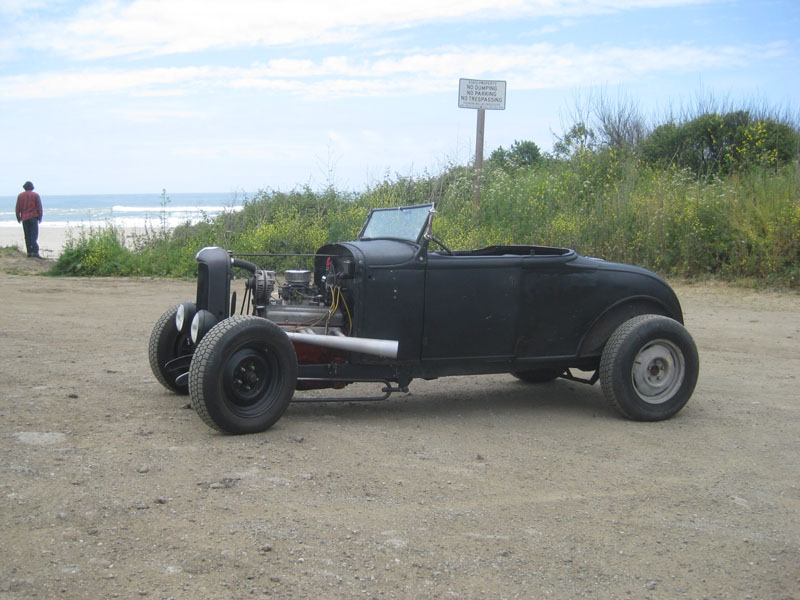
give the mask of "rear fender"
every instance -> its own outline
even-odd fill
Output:
[[[615,330],[623,323],[633,317],[646,314],[655,314],[674,318],[663,304],[655,299],[647,297],[628,298],[612,306],[596,319],[584,336],[579,347],[578,357],[600,356],[606,342]]]

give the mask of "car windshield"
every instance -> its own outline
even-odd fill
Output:
[[[391,238],[419,242],[432,207],[430,204],[416,206],[392,208],[388,209],[376,209],[371,212],[365,225],[359,237],[360,239],[383,238]]]

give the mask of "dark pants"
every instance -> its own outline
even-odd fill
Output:
[[[22,222],[28,256],[38,256],[39,251],[38,240],[38,231],[39,221],[35,217],[34,219],[29,219]]]

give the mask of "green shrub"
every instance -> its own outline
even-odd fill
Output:
[[[515,140],[508,151],[501,146],[491,153],[488,161],[492,166],[502,168],[510,168],[529,167],[536,164],[542,160],[542,155],[538,146],[533,141],[521,141]]]
[[[673,166],[689,169],[697,175],[705,178],[720,174],[729,174],[738,170],[761,167],[776,168],[797,158],[800,136],[791,126],[771,119],[753,119],[748,111],[736,111],[721,115],[713,113],[700,115],[682,124],[667,123],[655,128],[640,146],[641,157],[651,164],[666,168]]]
[[[63,275],[95,275],[100,276],[117,275],[126,271],[131,259],[131,254],[125,247],[123,231],[111,224],[107,224],[98,228],[92,228],[87,232],[83,229],[77,237],[69,236],[62,252],[52,269],[52,274]]]

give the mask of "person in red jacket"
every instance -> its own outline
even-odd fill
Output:
[[[43,213],[40,195],[33,191],[34,185],[28,180],[23,186],[25,192],[18,194],[15,211],[17,220],[22,223],[27,251],[28,257],[37,258],[43,258],[39,255],[38,236],[38,226],[42,219]]]

